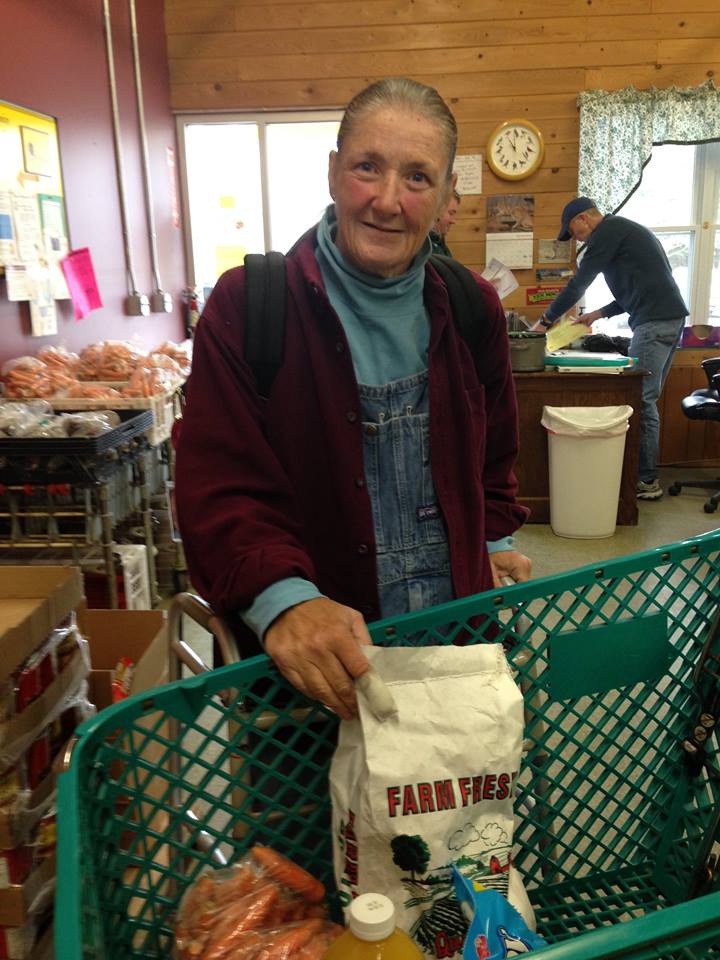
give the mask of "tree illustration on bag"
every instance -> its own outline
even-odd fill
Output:
[[[430,858],[430,851],[426,842],[418,835],[400,835],[392,838],[391,845],[393,853],[393,861],[400,869],[409,871],[413,881],[416,881],[416,874],[425,874]]]

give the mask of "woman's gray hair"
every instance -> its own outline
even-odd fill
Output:
[[[435,122],[441,130],[448,154],[447,179],[452,175],[457,143],[457,126],[454,116],[436,89],[408,78],[389,78],[374,82],[356,95],[346,107],[337,136],[337,148],[340,153],[343,141],[361,121],[363,116],[377,110],[390,107],[397,107],[416,112]]]

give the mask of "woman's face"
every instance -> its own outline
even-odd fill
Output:
[[[364,272],[386,277],[399,275],[406,271],[425,239],[454,185],[455,177],[448,181],[446,175],[448,159],[447,148],[438,123],[422,115],[406,110],[388,107],[376,110],[359,119],[338,152],[333,151],[330,156],[329,177],[330,192],[335,202],[338,225],[336,243],[346,260]]]

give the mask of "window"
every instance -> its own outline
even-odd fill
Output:
[[[645,169],[641,185],[617,213],[651,228],[664,247],[680,290],[690,311],[687,323],[720,325],[720,157],[720,143],[665,145],[653,147],[652,156]],[[613,297],[600,275],[586,291],[585,306],[588,312],[611,302]],[[626,314],[596,322],[593,328],[596,332],[629,335]]]
[[[186,251],[191,283],[206,289],[212,287],[221,273],[242,263],[245,254],[273,249],[285,252],[305,230],[318,221],[329,201],[327,174],[329,153],[335,146],[341,113],[333,112],[252,116],[179,116],[178,135],[182,160],[186,233]]]

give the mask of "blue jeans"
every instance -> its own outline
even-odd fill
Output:
[[[649,371],[643,380],[640,427],[639,480],[648,483],[657,479],[657,465],[660,421],[656,405],[670,368],[674,352],[680,341],[684,325],[684,318],[670,320],[649,321],[633,329],[628,355],[637,358],[639,368]]]

